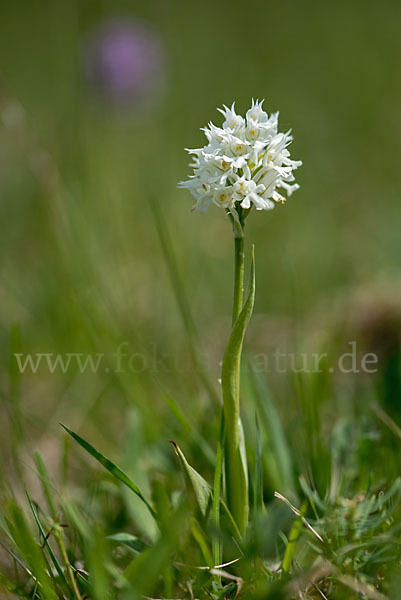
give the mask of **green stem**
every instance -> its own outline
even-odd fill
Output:
[[[244,290],[244,237],[234,237],[235,253],[234,287],[233,303],[232,324],[234,324],[242,309]]]
[[[222,386],[225,422],[225,455],[226,491],[228,507],[237,525],[241,535],[245,532],[248,516],[248,489],[246,459],[242,428],[240,420],[240,365],[242,345],[246,327],[252,311],[254,295],[254,270],[252,266],[252,293],[248,296],[245,311],[244,302],[244,253],[243,220],[242,211],[238,213],[238,221],[234,230],[235,237],[234,242],[235,257],[234,280],[233,308],[232,321],[233,327],[224,357],[222,369]]]

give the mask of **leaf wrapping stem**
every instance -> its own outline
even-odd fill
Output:
[[[242,307],[243,297],[244,263],[243,242],[242,238],[235,238],[235,269],[233,315],[233,328],[225,351],[222,368],[222,388],[226,434],[225,456],[226,474],[227,503],[241,534],[245,532],[248,519],[248,485],[245,447],[240,419],[240,363],[243,343],[245,332],[253,311],[255,292],[255,273],[254,250],[252,248],[252,256],[249,289],[245,303]]]

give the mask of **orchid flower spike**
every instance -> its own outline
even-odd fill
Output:
[[[303,163],[291,159],[288,147],[293,138],[289,131],[285,133],[278,132],[278,112],[268,115],[262,108],[263,102],[252,100],[252,104],[245,117],[237,114],[233,103],[230,109],[226,106],[219,110],[224,118],[222,126],[218,127],[211,123],[203,130],[207,139],[206,145],[202,148],[186,150],[193,156],[193,171],[188,180],[178,183],[179,187],[188,189],[196,201],[194,209],[205,212],[211,204],[222,207],[237,221],[239,207],[247,212],[253,205],[257,210],[270,210],[278,203],[284,203],[287,197],[299,188],[292,172]]]

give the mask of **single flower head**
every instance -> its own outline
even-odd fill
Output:
[[[224,119],[222,127],[218,127],[211,123],[203,130],[208,141],[203,148],[187,150],[193,157],[193,173],[187,181],[180,182],[178,186],[188,189],[196,200],[195,210],[206,211],[212,204],[225,208],[236,220],[238,216],[238,207],[248,211],[253,205],[258,210],[271,210],[277,202],[282,204],[299,186],[295,182],[293,171],[303,163],[291,159],[288,147],[293,139],[289,131],[285,133],[278,133],[278,113],[273,113],[269,116],[262,108],[263,102],[252,100],[252,104],[245,117],[236,114],[233,102],[231,108],[225,106],[220,110]]]

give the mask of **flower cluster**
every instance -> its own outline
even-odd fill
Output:
[[[194,170],[188,181],[180,182],[179,186],[188,189],[196,200],[195,209],[205,211],[212,204],[225,208],[236,218],[237,214],[236,208],[240,206],[244,209],[249,209],[254,205],[257,210],[271,210],[276,202],[284,203],[286,199],[284,195],[291,195],[299,186],[294,183],[293,170],[303,163],[290,159],[290,153],[287,148],[293,139],[290,133],[278,133],[278,113],[273,113],[269,116],[262,108],[263,101],[252,101],[252,106],[247,112],[245,118],[235,113],[234,104],[230,108],[218,109],[224,116],[223,127],[218,127],[211,123],[204,130],[208,142],[203,148],[186,150],[194,156],[194,162],[190,165]]]

